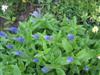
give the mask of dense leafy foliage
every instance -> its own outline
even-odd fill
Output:
[[[100,53],[99,48],[100,50],[100,41],[97,36],[98,36],[99,32],[95,33],[92,32],[92,28],[90,28],[90,30],[85,29],[83,26],[84,25],[77,25],[77,22],[76,17],[73,17],[73,19],[68,21],[67,21],[66,17],[64,17],[62,22],[56,20],[52,15],[48,14],[47,14],[42,17],[38,18],[36,18],[30,17],[28,21],[22,22],[20,22],[20,26],[16,29],[17,28],[11,30],[12,27],[8,29],[11,29],[5,33],[6,32],[1,31],[0,34],[0,75],[46,75],[85,75],[99,75],[100,71],[99,65],[99,59],[97,59],[97,57]],[[12,33],[15,32],[17,33]]]
[[[100,67],[99,69],[100,63],[100,27],[99,29],[100,21],[100,1],[98,0],[0,0],[0,75],[99,75],[100,73]]]

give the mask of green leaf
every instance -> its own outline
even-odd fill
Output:
[[[95,52],[91,50],[86,49],[82,49],[84,50],[79,51],[76,56],[79,60],[86,62],[90,59],[94,57],[95,56]]]
[[[60,68],[58,68],[56,69],[57,75],[66,75],[64,70]]]
[[[19,71],[23,72],[25,69],[24,63],[21,61],[20,62],[19,60],[18,65],[21,65],[18,67],[22,70]]]
[[[63,39],[62,42],[62,46],[64,49],[65,51],[66,49],[66,53],[68,53],[72,51],[73,50],[72,46],[69,42],[69,41],[66,40],[68,39]]]
[[[70,25],[75,25],[76,27],[77,21],[77,20],[75,16],[74,16],[71,22],[72,24]]]
[[[21,75],[21,72],[18,66],[16,65],[18,64],[14,65],[13,66],[13,75]]]
[[[3,72],[2,67],[3,69],[3,64],[1,62],[0,64],[0,75],[3,75]]]
[[[0,75],[3,75],[3,72],[1,67],[0,70]]]
[[[3,45],[0,45],[0,49],[5,49],[1,46]]]
[[[67,64],[66,59],[68,58],[64,57],[59,57],[56,59],[56,63],[57,63],[62,66],[62,65],[66,65]]]

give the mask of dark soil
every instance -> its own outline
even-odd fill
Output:
[[[28,19],[28,18],[34,10],[38,10],[36,9],[41,7],[41,5],[35,4],[28,4],[26,9],[25,10],[25,11],[19,11],[21,12],[17,11],[18,15],[16,15],[16,20],[12,22],[12,21],[7,20],[6,18],[0,17],[0,30],[5,30],[3,29],[11,26],[15,26],[18,27],[19,23],[19,21],[24,21]],[[26,11],[26,10],[27,10],[28,11]]]

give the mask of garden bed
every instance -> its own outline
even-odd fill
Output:
[[[9,1],[1,1],[0,3],[1,7],[0,18],[0,75],[99,75],[100,73],[100,67],[99,69],[100,63],[100,29],[99,25],[100,21],[99,18],[100,10],[99,1],[91,0],[91,3],[87,0],[86,1],[80,0],[75,2],[75,0],[53,0],[55,1],[49,0],[45,1],[43,0],[39,1],[35,0],[29,0],[31,1],[25,0],[20,0],[16,1],[12,0],[13,1],[7,0]],[[38,3],[35,6],[34,3]],[[4,5],[1,3],[5,3]]]

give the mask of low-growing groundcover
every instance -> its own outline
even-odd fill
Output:
[[[0,31],[0,75],[99,75],[100,73],[100,67],[99,69],[100,63],[99,64],[100,61],[100,42],[99,37],[100,39],[99,33],[100,35],[99,29],[97,26],[89,28],[88,30],[81,25],[77,25],[76,19],[74,16],[72,20],[67,20],[66,17],[64,17],[62,22],[56,20],[52,15],[48,14],[47,14],[42,17],[36,18],[30,17],[28,21],[22,22],[21,22],[19,28],[13,27],[8,28],[6,32],[2,31]]]

